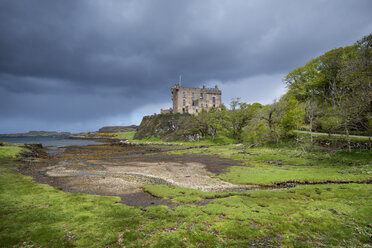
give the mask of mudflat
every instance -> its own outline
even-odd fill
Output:
[[[32,176],[37,182],[59,187],[66,192],[116,196],[120,196],[124,204],[135,206],[162,205],[172,205],[170,201],[155,197],[144,191],[142,187],[147,184],[161,184],[196,189],[208,192],[238,191],[257,187],[253,185],[236,185],[212,176],[225,172],[230,166],[244,166],[238,161],[210,155],[198,154],[168,155],[169,147],[137,146],[120,146],[109,144],[100,144],[102,145],[74,146],[60,148],[56,154],[50,154],[37,162],[29,162],[20,168],[21,173]]]

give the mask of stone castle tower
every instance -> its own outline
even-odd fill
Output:
[[[197,114],[203,109],[207,110],[213,107],[217,108],[221,108],[221,90],[218,89],[217,85],[213,88],[207,88],[204,86],[201,88],[194,88],[182,87],[178,84],[171,88],[173,105],[173,109],[165,110],[160,111],[163,113],[182,113]]]

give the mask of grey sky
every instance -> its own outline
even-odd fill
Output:
[[[162,108],[169,107],[171,102],[169,89],[182,73],[184,86],[218,85],[223,91],[223,101],[227,104],[234,97],[240,97],[243,101],[269,103],[286,91],[281,80],[288,72],[330,49],[351,44],[372,31],[372,0],[353,0],[271,1],[259,0],[255,1],[241,0],[222,1],[128,0],[54,0],[0,0],[0,133],[21,132],[30,130],[89,131],[95,130],[104,125],[115,125],[138,124],[144,114],[152,114]]]

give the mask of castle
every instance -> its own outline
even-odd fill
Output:
[[[171,88],[173,105],[173,108],[168,109],[164,110],[162,108],[161,113],[165,114],[168,113],[182,113],[197,114],[203,109],[207,110],[213,107],[216,108],[221,108],[221,90],[218,89],[217,85],[213,88],[207,88],[204,86],[201,88],[195,88],[181,87],[180,84],[177,84]]]

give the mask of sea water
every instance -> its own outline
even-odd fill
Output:
[[[102,144],[102,142],[98,142],[93,140],[81,139],[70,139],[61,137],[43,136],[29,136],[25,137],[0,137],[0,142],[23,143],[21,144],[40,143],[45,147],[58,147],[77,146],[81,146],[97,144]]]

